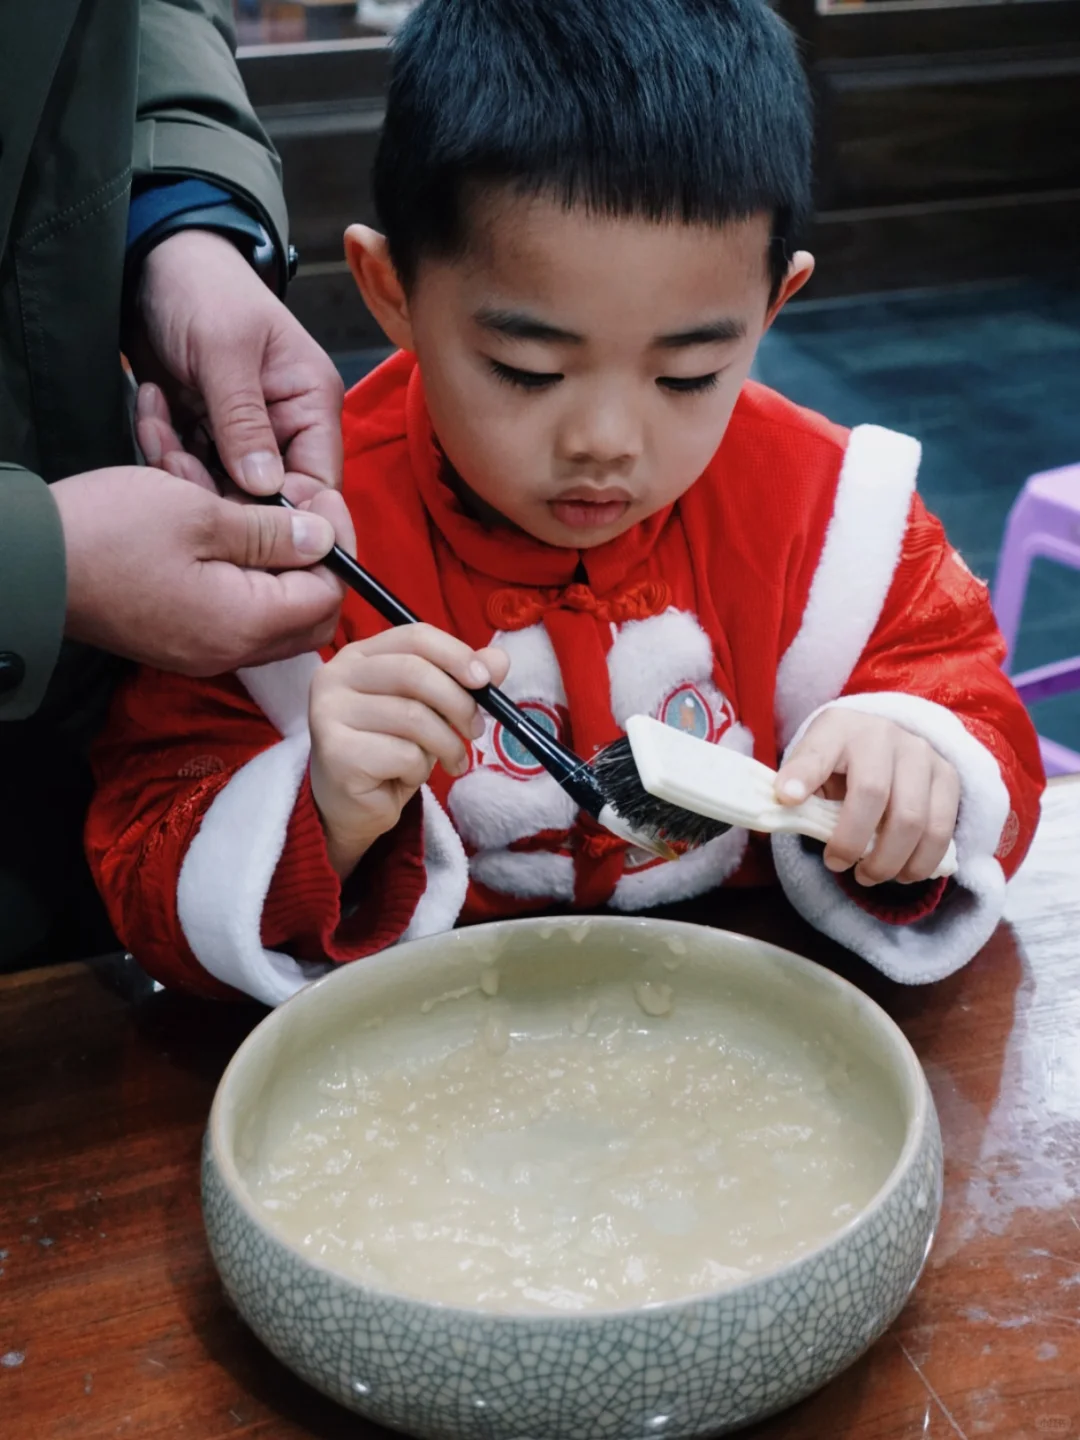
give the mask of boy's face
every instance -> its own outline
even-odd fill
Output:
[[[767,255],[770,227],[765,215],[716,227],[601,217],[545,199],[502,196],[472,217],[473,239],[465,258],[423,261],[407,297],[400,291],[378,236],[355,227],[348,236],[349,257],[368,303],[394,342],[417,353],[436,436],[455,470],[480,503],[540,541],[561,547],[587,548],[609,541],[683,495],[713,459],[762,335],[781,303],[808,278],[813,261],[797,256],[781,298],[770,308]]]

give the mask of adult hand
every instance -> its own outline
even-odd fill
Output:
[[[334,523],[342,499],[332,492],[316,495],[301,513],[229,501],[187,480],[147,467],[123,466],[70,477],[51,486],[63,525],[67,558],[68,607],[66,632],[70,637],[143,663],[195,676],[208,676],[318,648],[332,639],[342,594],[340,585],[316,563],[335,541]]]
[[[218,484],[198,455],[186,449],[173,423],[168,404],[161,390],[151,383],[139,387],[136,411],[136,439],[147,464],[189,481],[212,493],[218,493]],[[291,499],[306,510],[318,499],[318,511],[334,525],[337,544],[353,555],[356,549],[354,528],[346,503],[339,493],[321,485],[313,485],[309,499],[303,498],[303,487],[295,487],[291,480],[285,485]],[[244,492],[232,488],[229,498],[245,500]]]
[[[283,488],[298,504],[322,487],[340,488],[342,468],[341,413],[343,383],[329,358],[224,236],[193,229],[171,236],[152,250],[144,262],[135,305],[141,326],[127,347],[138,378],[162,385],[182,433],[188,438],[185,420],[207,420],[223,464],[237,485],[253,494],[271,494]]]

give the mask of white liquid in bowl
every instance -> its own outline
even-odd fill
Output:
[[[678,985],[607,986],[568,997],[522,1031],[489,974],[481,985],[422,1008],[434,1044],[415,1044],[417,1017],[398,1038],[393,1023],[336,1042],[290,1079],[287,1103],[274,1105],[247,1167],[248,1186],[267,1224],[309,1255],[365,1283],[428,1300],[504,1313],[633,1308],[718,1290],[796,1258],[838,1230],[876,1194],[898,1157],[903,1122],[828,1036],[815,1038],[737,1006],[680,1007]],[[439,1015],[462,1011],[454,1025],[439,1031]]]

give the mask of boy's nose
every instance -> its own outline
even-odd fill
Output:
[[[608,398],[582,407],[563,427],[560,439],[560,449],[565,460],[577,466],[593,464],[609,468],[624,468],[643,453],[643,437],[640,419],[630,406],[614,398]]]

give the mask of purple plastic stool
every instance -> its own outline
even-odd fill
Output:
[[[996,616],[1008,648],[1006,671],[1011,667],[1032,561],[1039,556],[1080,571],[1080,465],[1074,465],[1030,476],[1010,512],[998,565],[993,597]],[[1010,676],[1025,705],[1080,688],[1080,656]],[[1048,775],[1080,773],[1080,754],[1040,736],[1041,755]]]

